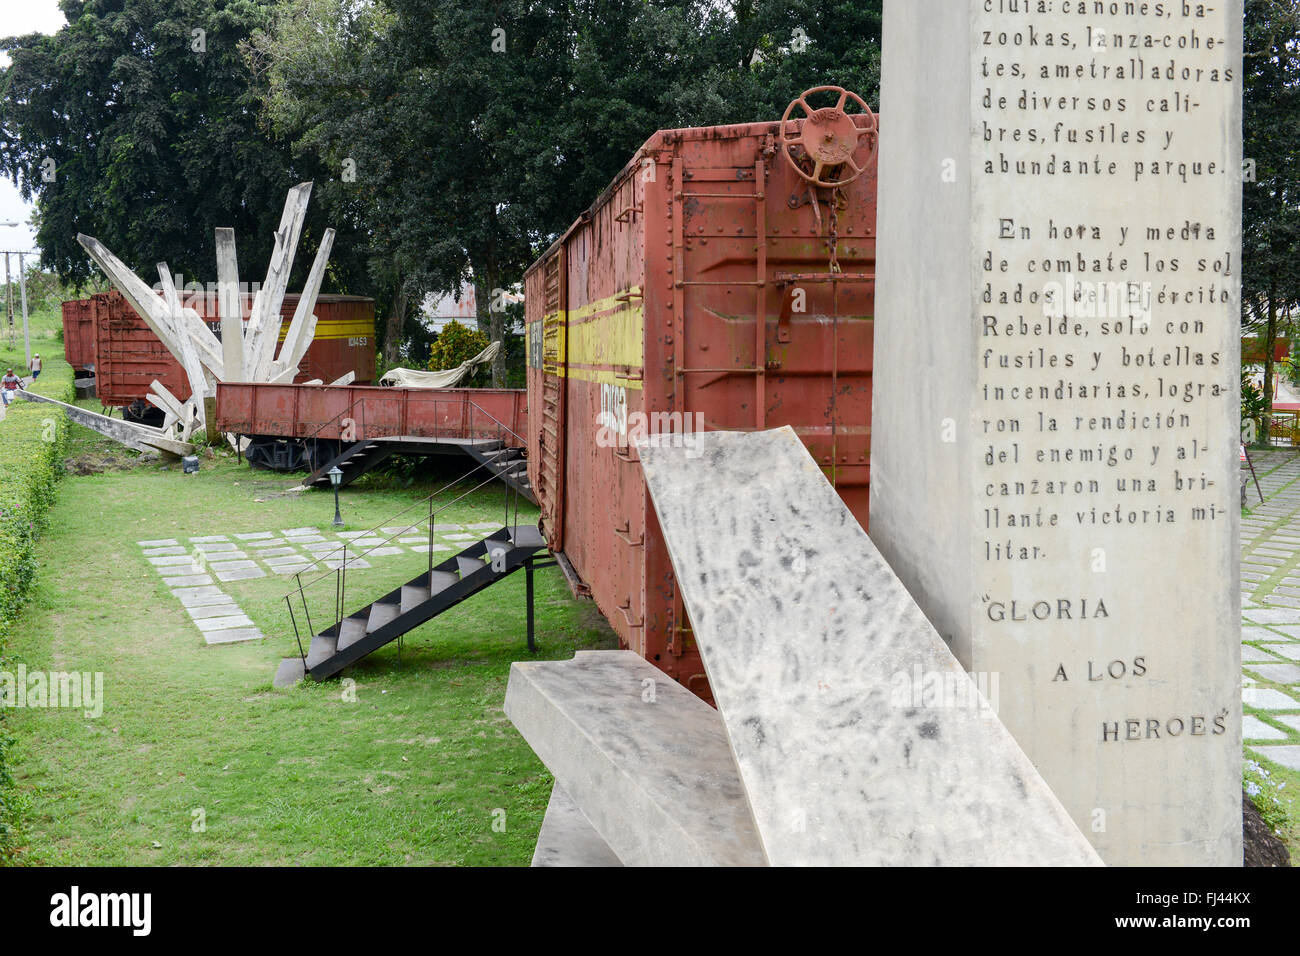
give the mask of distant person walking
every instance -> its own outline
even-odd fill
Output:
[[[0,397],[7,408],[15,396],[16,391],[20,388],[22,383],[20,378],[15,375],[12,368],[8,368],[4,376],[0,381]]]
[[[38,352],[33,357],[31,364],[31,376],[33,380],[39,377],[42,370],[42,362]]]

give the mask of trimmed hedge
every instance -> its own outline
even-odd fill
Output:
[[[55,500],[57,480],[61,477],[68,433],[67,417],[51,405],[16,400],[8,407],[5,419],[0,422],[0,669],[8,669],[3,657],[36,576],[35,542],[47,522],[47,513]],[[3,729],[4,708],[0,708],[0,862],[12,851],[11,840],[16,806],[9,791],[12,784],[5,756],[12,742]],[[63,363],[50,363],[53,367],[34,383],[32,391],[69,403],[75,399],[72,370]]]

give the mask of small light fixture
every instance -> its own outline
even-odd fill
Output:
[[[333,526],[337,528],[343,526],[339,505],[339,490],[343,473],[337,466],[333,466],[327,473],[334,491],[335,501],[335,515],[333,521]]]

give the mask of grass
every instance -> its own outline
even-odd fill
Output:
[[[6,725],[18,740],[14,778],[29,805],[20,837],[18,863],[69,865],[282,865],[411,864],[527,865],[549,795],[551,778],[501,711],[510,662],[529,657],[524,645],[524,576],[518,573],[409,634],[401,651],[392,644],[354,666],[355,703],[339,681],[275,691],[270,684],[279,660],[297,652],[284,595],[291,585],[279,576],[222,585],[266,635],[268,640],[210,648],[134,542],[141,540],[329,526],[334,504],[330,492],[289,492],[298,478],[251,471],[229,455],[206,459],[197,475],[182,476],[177,466],[145,461],[75,426],[69,458],[77,466],[64,482],[40,551],[43,565],[33,599],[9,653],[30,670],[103,672],[106,704],[99,720],[70,709],[13,710]],[[536,572],[538,659],[565,659],[577,649],[613,646],[612,633],[590,604],[573,601],[557,568]],[[363,481],[341,494],[349,529],[373,528],[435,487],[428,482]],[[408,553],[348,573],[349,611],[358,608],[425,567],[426,557]],[[492,485],[448,509],[438,521],[467,523],[501,520],[502,486]],[[334,594],[331,575],[315,596],[312,621],[321,628]],[[536,520],[530,505],[519,517]]]
[[[29,314],[28,327],[32,352],[42,356],[44,367],[42,377],[68,367],[63,355],[63,346],[61,341],[62,321],[61,311],[57,308]],[[6,368],[12,367],[15,373],[26,380],[28,372],[21,315],[16,309],[14,332],[12,341],[5,320],[0,320],[0,376]]]

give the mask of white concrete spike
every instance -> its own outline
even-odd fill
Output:
[[[179,350],[178,358],[187,376],[192,392],[191,400],[196,401],[202,417],[202,402],[207,393],[207,384],[194,340],[186,326],[186,319],[167,263],[158,263],[157,267],[163,292],[164,299],[172,324],[172,331]]]
[[[77,240],[127,300],[145,323],[175,356],[178,349],[172,329],[167,307],[154,291],[140,279],[105,246],[93,237],[78,233]]]
[[[239,290],[239,278],[234,229],[218,227],[215,231],[218,280],[218,304],[221,323],[221,342],[225,381],[240,382],[245,381],[242,300]]]
[[[298,367],[303,359],[308,348],[313,340],[318,323],[317,315],[309,314],[300,323],[296,316],[285,341],[280,358],[273,364],[273,368]]]
[[[306,214],[307,206],[313,184],[307,181],[291,189],[288,195],[277,236],[276,249],[268,269],[266,281],[262,289],[261,314],[258,324],[258,338],[255,344],[254,362],[252,380],[262,382],[269,371],[283,323],[281,308]]]
[[[299,365],[314,336],[315,320],[314,309],[327,267],[336,232],[332,228],[326,230],[298,302],[279,356],[282,366]],[[312,325],[308,329],[309,319]]]

